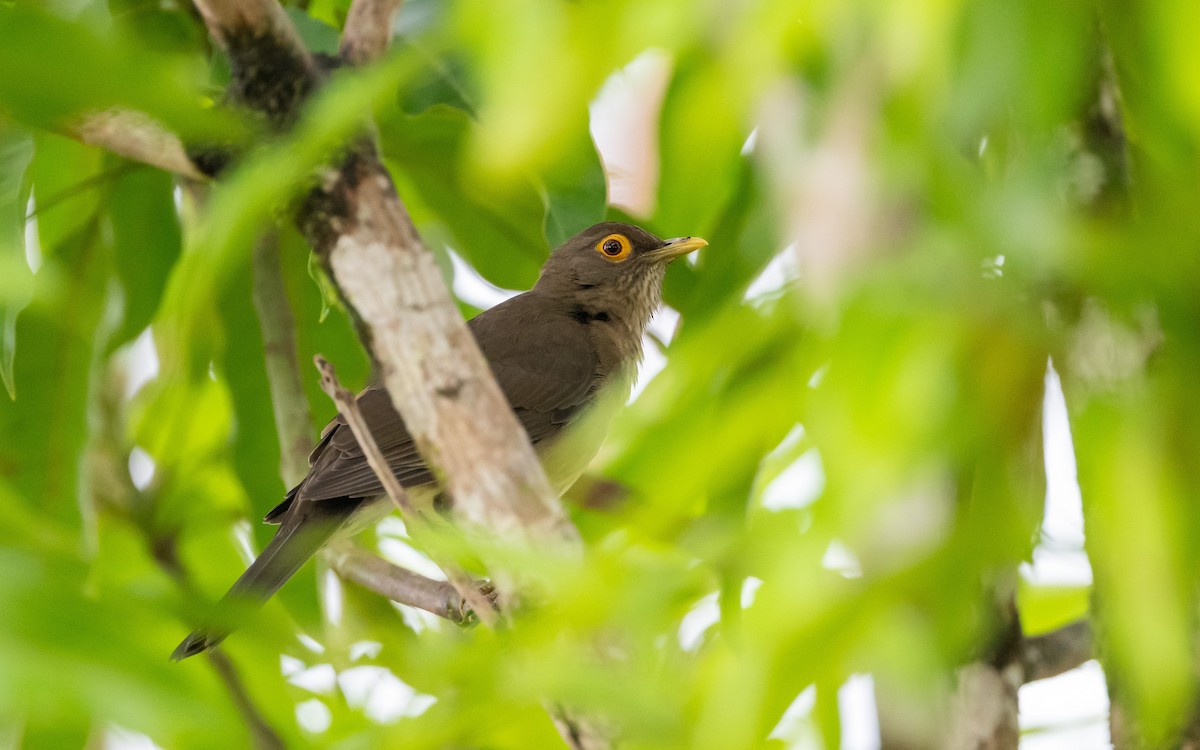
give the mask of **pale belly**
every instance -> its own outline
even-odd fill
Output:
[[[551,440],[544,441],[537,446],[541,463],[555,493],[561,497],[582,475],[603,444],[615,415],[628,398],[631,383],[622,379],[605,389],[591,408],[566,430]],[[352,536],[374,525],[396,509],[390,499],[385,496],[378,496],[363,503],[342,528],[339,536]],[[417,508],[432,508],[438,489],[431,485],[407,488],[410,501]]]
[[[627,385],[623,387],[608,388],[600,396],[595,404],[573,424],[558,436],[539,447],[539,454],[544,469],[556,493],[561,496],[575,483],[594,458],[605,440],[614,417],[628,397],[629,389]]]

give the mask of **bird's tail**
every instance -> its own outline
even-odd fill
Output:
[[[268,599],[314,555],[341,527],[361,502],[357,499],[341,498],[329,500],[311,501],[305,515],[296,514],[284,520],[278,533],[244,573],[236,581],[218,606],[218,611],[226,614],[221,625],[200,628],[194,631],[178,645],[170,656],[174,662],[206,651],[218,645],[234,628],[230,616],[245,611],[247,607],[260,605]]]

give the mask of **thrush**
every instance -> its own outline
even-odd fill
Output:
[[[508,402],[537,452],[553,486],[561,494],[574,483],[600,447],[616,407],[627,400],[641,356],[643,333],[659,303],[666,266],[673,260],[708,244],[697,236],[663,240],[636,226],[608,221],[590,227],[566,241],[548,257],[533,288],[477,315],[467,323]],[[327,425],[311,455],[308,475],[263,519],[280,527],[273,539],[225,595],[230,604],[258,604],[269,598],[312,556],[332,538],[356,532],[388,514],[393,507],[342,416]],[[357,397],[359,407],[392,472],[420,507],[439,494],[434,474],[421,457],[408,430],[382,385],[371,385]],[[171,659],[178,660],[213,648],[228,635],[228,627],[196,630],[175,649]]]

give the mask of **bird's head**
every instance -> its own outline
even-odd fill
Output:
[[[661,298],[661,288],[666,266],[673,260],[707,245],[706,241],[697,237],[683,237],[664,240],[634,225],[616,222],[604,222],[593,226],[575,235],[554,251],[544,265],[535,289],[580,306],[589,313],[623,318],[633,327],[643,328]]]

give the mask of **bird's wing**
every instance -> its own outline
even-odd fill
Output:
[[[469,324],[506,398],[534,444],[551,437],[572,421],[591,399],[602,380],[598,356],[585,332],[573,328],[579,324],[567,317],[555,317],[522,295],[479,315]],[[297,493],[304,499],[317,500],[346,497],[366,497],[382,494],[383,489],[341,415],[329,425],[310,458],[312,467],[307,478],[267,520],[278,518]],[[359,407],[390,467],[403,485],[410,487],[433,482],[434,477],[421,458],[399,414],[392,408],[388,394],[382,386],[372,386],[358,396]]]
[[[590,403],[604,378],[598,353],[587,333],[586,325],[540,304],[535,296],[526,302],[523,295],[482,314],[471,321],[471,328],[506,398],[534,444],[551,437],[575,418],[583,407]]]
[[[383,489],[343,416],[339,414],[326,429],[324,436],[310,456],[311,470],[297,490],[302,498],[317,500],[341,497],[367,497],[383,494]],[[389,466],[403,485],[410,487],[433,482],[433,476],[422,460],[399,414],[393,409],[387,392],[380,386],[372,386],[363,391],[357,398],[359,409]]]

